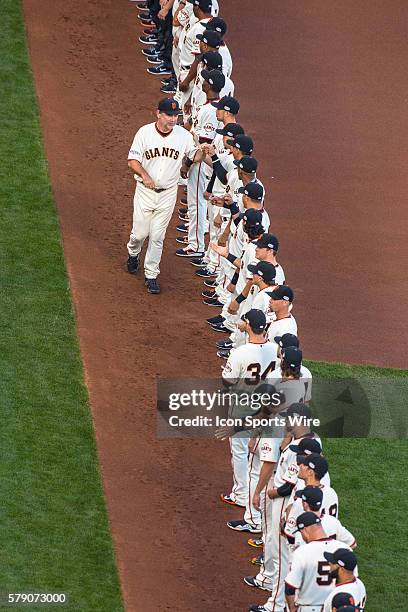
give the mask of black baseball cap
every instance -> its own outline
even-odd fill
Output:
[[[301,366],[302,362],[302,352],[300,348],[293,346],[289,346],[282,350],[283,356],[286,364],[290,367],[297,367]]]
[[[160,100],[158,104],[158,109],[159,111],[171,116],[178,115],[180,112],[180,108],[178,102],[172,98],[165,98],[161,100]]]
[[[282,286],[279,286],[271,292],[267,292],[267,296],[268,294],[272,299],[277,300],[283,300],[289,302],[293,302],[294,298],[294,294],[292,289],[289,287],[285,285],[280,285]]]
[[[213,0],[187,0],[187,1],[195,6],[197,6],[202,10],[206,12],[210,12],[213,6],[212,1]]]
[[[240,105],[237,99],[231,96],[223,96],[220,100],[212,103],[213,106],[219,110],[225,110],[229,112],[234,115],[238,114],[240,107]]]
[[[256,309],[252,309],[245,313],[243,317],[248,323],[253,331],[263,331],[266,327],[266,317],[263,311]]]
[[[299,340],[297,336],[293,334],[287,333],[280,336],[278,336],[274,337],[274,341],[281,347],[279,348],[295,347],[299,347]]]
[[[307,486],[303,489],[299,490],[295,492],[295,497],[299,498],[306,502],[311,506],[317,509],[321,507],[322,502],[323,498],[323,491],[319,487],[311,486]]]
[[[328,463],[326,459],[322,455],[315,453],[305,455],[297,455],[297,461],[298,465],[305,465],[312,469],[315,473],[316,477],[320,480],[323,478],[328,471]]]
[[[260,261],[255,264],[248,264],[247,269],[252,273],[261,276],[266,283],[270,283],[270,282],[274,281],[276,274],[276,270],[274,265],[268,262]]]
[[[297,402],[290,405],[286,411],[280,412],[280,416],[287,417],[294,416],[296,415],[301,417],[312,418],[312,413],[311,408],[306,404],[301,402]],[[312,450],[302,449],[301,454],[309,454],[313,452],[319,453],[321,450],[320,444],[316,443],[318,444],[313,446]],[[290,449],[296,452],[298,448],[301,444],[297,445],[290,445]],[[308,438],[303,439],[308,441]],[[314,442],[316,440],[311,440]]]
[[[243,219],[245,224],[251,227],[261,227],[263,218],[262,212],[261,210],[253,209],[246,209],[245,214],[244,212]]]
[[[251,182],[246,185],[239,188],[238,192],[248,197],[252,200],[259,202],[262,202],[264,195],[264,188],[260,183],[256,182]],[[251,167],[251,164],[249,162],[245,162],[245,167]],[[253,158],[249,157],[244,159],[253,160]]]
[[[216,129],[216,133],[220,134],[223,136],[235,137],[235,136],[244,134],[244,130],[241,125],[240,125],[236,123],[230,123],[221,128]]]
[[[353,597],[350,593],[343,592],[339,592],[333,597],[331,602],[331,606],[335,608],[336,610],[340,608],[343,610],[349,607],[353,610],[357,609],[354,606],[355,601]]]
[[[258,166],[258,163],[256,159],[248,155],[244,155],[240,160],[234,160],[232,163],[244,172],[248,174],[255,174]]]
[[[239,135],[232,139],[227,141],[227,145],[228,144],[240,150],[244,155],[248,155],[252,153],[253,149],[253,139],[246,135]]]
[[[223,63],[221,54],[216,51],[210,51],[205,53],[201,56],[201,60],[206,66],[207,70],[222,70]]]
[[[218,49],[221,45],[221,39],[220,35],[216,32],[211,30],[206,29],[202,34],[197,34],[197,39],[207,44],[209,47]]]
[[[297,517],[296,521],[297,529],[293,531],[295,533],[307,527],[320,524],[321,522],[320,518],[313,512],[304,512]]]
[[[357,565],[357,560],[356,556],[353,551],[345,548],[338,548],[334,553],[328,552],[324,552],[324,557],[329,563],[336,564],[340,566],[349,571],[353,571]]]
[[[226,34],[227,30],[227,25],[225,21],[221,18],[219,17],[214,17],[206,24],[206,28],[210,30],[213,30],[219,33],[222,37]]]
[[[279,247],[279,242],[277,237],[271,234],[267,233],[265,233],[261,238],[255,241],[254,242],[257,247],[262,248],[266,248],[271,249],[275,251],[278,251]]]
[[[213,90],[218,92],[222,90],[225,85],[225,75],[221,71],[217,70],[211,70],[211,71],[204,69],[201,73],[203,79],[208,82]]]
[[[298,455],[304,456],[314,454],[320,454],[322,450],[320,443],[314,438],[305,437],[301,439],[298,445],[290,444],[289,448]],[[296,409],[300,410],[300,406],[307,406],[302,403],[297,403],[291,405],[288,409],[288,414],[293,406],[299,407]],[[299,414],[300,416],[304,416],[298,411],[292,414]]]

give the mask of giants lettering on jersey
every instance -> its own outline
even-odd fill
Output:
[[[144,155],[147,160],[153,159],[157,157],[167,157],[172,159],[177,160],[180,154],[181,153],[173,148],[166,147],[162,147],[161,150],[157,147],[153,149],[149,149],[145,151]]]

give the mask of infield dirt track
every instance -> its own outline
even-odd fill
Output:
[[[136,279],[125,272],[126,246],[131,223],[134,183],[125,159],[134,134],[142,124],[152,121],[161,79],[148,76],[137,38],[140,32],[136,7],[125,0],[23,0],[47,156],[60,220],[112,531],[126,607],[128,611],[244,610],[247,603],[264,603],[265,593],[244,587],[242,577],[252,573],[245,536],[226,529],[224,521],[242,514],[217,502],[219,494],[230,489],[228,446],[208,441],[157,441],[155,434],[155,386],[157,377],[218,376],[220,364],[213,348],[217,337],[203,321],[215,313],[200,302],[201,285],[189,263],[174,256],[176,215],[168,232],[160,279],[163,291],[159,297],[145,294],[142,274]],[[260,177],[268,189],[267,205],[273,230],[281,240],[280,259],[296,296],[294,309],[306,358],[406,367],[408,283],[407,143],[405,2],[288,1],[281,3],[243,0],[238,11],[234,0],[221,0],[222,14],[229,24],[228,42],[234,58],[233,78],[242,107],[239,120],[254,139]]]

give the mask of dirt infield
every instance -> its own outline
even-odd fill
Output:
[[[201,283],[193,278],[190,263],[175,258],[174,229],[169,230],[162,269],[160,297],[145,294],[142,276],[136,279],[124,272],[134,183],[126,167],[126,156],[135,130],[152,118],[151,109],[157,100],[159,79],[148,77],[139,48],[135,6],[125,0],[23,0],[50,172],[59,213],[110,518],[127,611],[242,610],[248,602],[263,602],[264,595],[242,586],[242,577],[252,572],[244,536],[224,528],[225,521],[241,514],[216,502],[218,493],[227,490],[230,480],[227,447],[213,442],[158,442],[155,437],[155,385],[157,376],[217,376],[220,365],[213,350],[214,334],[202,322],[209,312],[198,297]],[[222,0],[224,15],[230,25],[229,39],[235,61],[233,76],[243,108],[240,120],[255,140],[261,178],[267,184],[272,226],[282,242],[281,260],[297,296],[295,309],[307,358],[406,367],[408,291],[406,260],[408,252],[406,193],[407,159],[404,154],[407,130],[403,84],[405,80],[403,2],[372,1],[369,11],[366,3],[310,2],[255,2],[241,2],[239,15],[233,0]]]

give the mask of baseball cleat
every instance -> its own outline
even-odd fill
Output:
[[[227,350],[233,348],[233,344],[232,340],[228,339],[227,340],[223,340],[219,341],[216,342],[216,347],[219,349],[223,350]]]
[[[175,94],[177,90],[176,87],[176,86],[169,84],[170,85],[166,85],[160,88],[160,91],[167,94]]]
[[[202,297],[209,298],[215,297],[215,291],[207,290],[205,290],[201,292]]]
[[[189,220],[188,214],[179,214],[178,216],[181,221],[188,222]]]
[[[177,250],[175,254],[180,257],[192,258],[197,257],[201,257],[205,254],[201,252],[193,251],[194,250],[187,248],[183,248],[185,249],[181,249]]]
[[[160,54],[160,50],[159,50],[155,47],[151,48],[141,49],[141,53],[147,57],[154,57]]]
[[[196,275],[203,278],[210,278],[217,277],[219,273],[213,272],[207,268],[201,268],[195,272],[195,276]]]
[[[180,243],[181,244],[188,245],[188,236],[184,236],[180,237],[181,236],[177,237],[176,238],[176,242]]]
[[[253,605],[249,608],[249,612],[268,612],[266,607],[263,605]]]
[[[139,268],[139,255],[135,256],[130,256],[129,254],[127,262],[127,271],[131,274],[136,274]]]
[[[163,85],[167,85],[171,82],[172,78],[173,77],[169,77],[161,79],[161,84]]]
[[[187,204],[187,198],[185,197],[181,197],[180,199],[180,203],[185,204]]]
[[[213,325],[211,326],[213,330],[217,332],[230,334],[231,332],[231,330],[230,330],[223,325],[221,324],[219,325]]]
[[[254,557],[251,560],[251,564],[258,566],[262,566],[264,562],[264,557],[262,553],[261,555]]]
[[[147,35],[152,36],[158,37],[159,35],[159,30],[156,28],[148,28],[145,30],[143,30],[143,34]]]
[[[176,226],[177,231],[184,233],[188,233],[188,224],[180,224]]]
[[[178,213],[181,214],[186,215],[188,212],[188,208],[186,207],[181,207],[178,209]]]
[[[210,280],[206,279],[204,282],[204,285],[208,287],[213,288],[217,286],[217,283],[215,279],[214,280]]]
[[[150,23],[154,23],[152,18],[144,13],[139,13],[137,16],[137,18],[143,23],[141,24]]]
[[[207,263],[204,258],[196,258],[198,259],[194,259],[190,262],[193,266],[197,267],[202,268],[206,267]]]
[[[157,36],[151,35],[141,35],[138,39],[142,44],[149,45],[155,45],[158,43],[158,39]]]
[[[217,315],[217,316],[207,319],[206,321],[210,326],[222,324],[225,320],[225,318],[221,315]]]
[[[163,60],[159,57],[161,56],[150,56],[152,57],[147,57],[146,59],[148,63],[157,65],[161,65]]]
[[[241,508],[245,508],[245,505],[238,504],[232,494],[221,494],[220,497],[221,501],[230,505],[236,506]]]
[[[230,354],[230,350],[229,349],[227,350],[221,350],[217,351],[217,356],[226,360],[229,358]]]
[[[158,284],[156,279],[149,279],[145,278],[145,284],[149,293],[154,294],[159,294],[160,292],[160,288]]]
[[[258,588],[264,590],[269,590],[267,589],[261,585],[261,583],[257,581],[255,577],[251,576],[248,576],[243,579],[246,585],[256,588]]]
[[[263,548],[263,542],[262,538],[249,538],[247,542],[248,545],[255,548]]]
[[[171,71],[162,64],[156,66],[151,68],[147,68],[147,72],[152,75],[159,76],[163,74],[171,74]]]
[[[242,532],[257,533],[261,533],[261,528],[259,527],[255,527],[251,525],[244,520],[235,520],[233,521],[229,521],[227,522],[227,526],[231,529]]]
[[[223,305],[216,297],[214,298],[204,298],[203,303],[208,306],[223,307]]]

